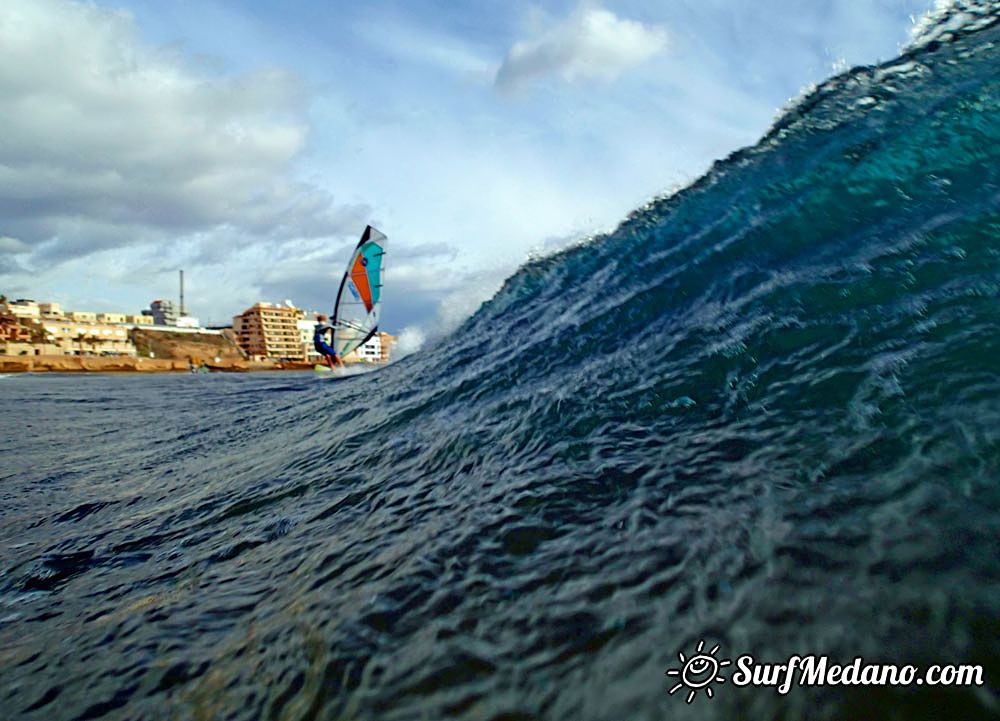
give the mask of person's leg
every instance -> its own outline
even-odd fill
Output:
[[[315,343],[316,348],[322,355],[325,363],[330,366],[331,370],[334,366],[334,358],[336,354],[333,348],[323,340],[317,339]]]

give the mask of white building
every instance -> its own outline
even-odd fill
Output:
[[[315,349],[313,342],[313,337],[316,321],[303,318],[298,320],[296,324],[299,332],[300,340],[306,360],[312,362],[318,362],[320,359],[320,355]]]
[[[377,332],[367,341],[345,357],[344,361],[348,363],[352,362],[379,363],[382,359],[382,345],[380,336]]]
[[[18,317],[27,318],[35,320],[40,319],[40,309],[38,303],[33,300],[27,299],[19,299],[7,302],[7,306],[10,313]]]

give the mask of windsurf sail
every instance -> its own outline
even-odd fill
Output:
[[[385,270],[385,259],[387,236],[369,225],[365,230],[349,261],[340,285],[332,318],[333,336],[333,347],[341,358],[365,343],[377,332],[381,309],[382,289]]]

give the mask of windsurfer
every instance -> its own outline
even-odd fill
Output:
[[[314,328],[314,347],[324,358],[325,362],[332,368],[344,365],[338,357],[334,348],[329,345],[326,341],[326,333],[332,331],[332,326],[329,325],[327,316],[317,313],[316,318],[317,322]]]

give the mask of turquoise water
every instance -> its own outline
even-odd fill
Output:
[[[14,377],[1,379],[0,550],[0,708],[12,718],[340,719],[993,718],[1000,716],[1000,212],[1000,30],[990,5],[977,22],[949,18],[953,30],[881,67],[855,69],[827,82],[785,115],[759,144],[719,162],[691,188],[637,211],[608,237],[526,265],[445,344],[371,375],[333,384],[303,375]],[[982,664],[987,684],[977,689],[795,688],[787,695],[725,683],[685,704],[664,673],[702,640],[720,644],[720,658],[746,653],[778,663],[798,652],[903,664]]]

